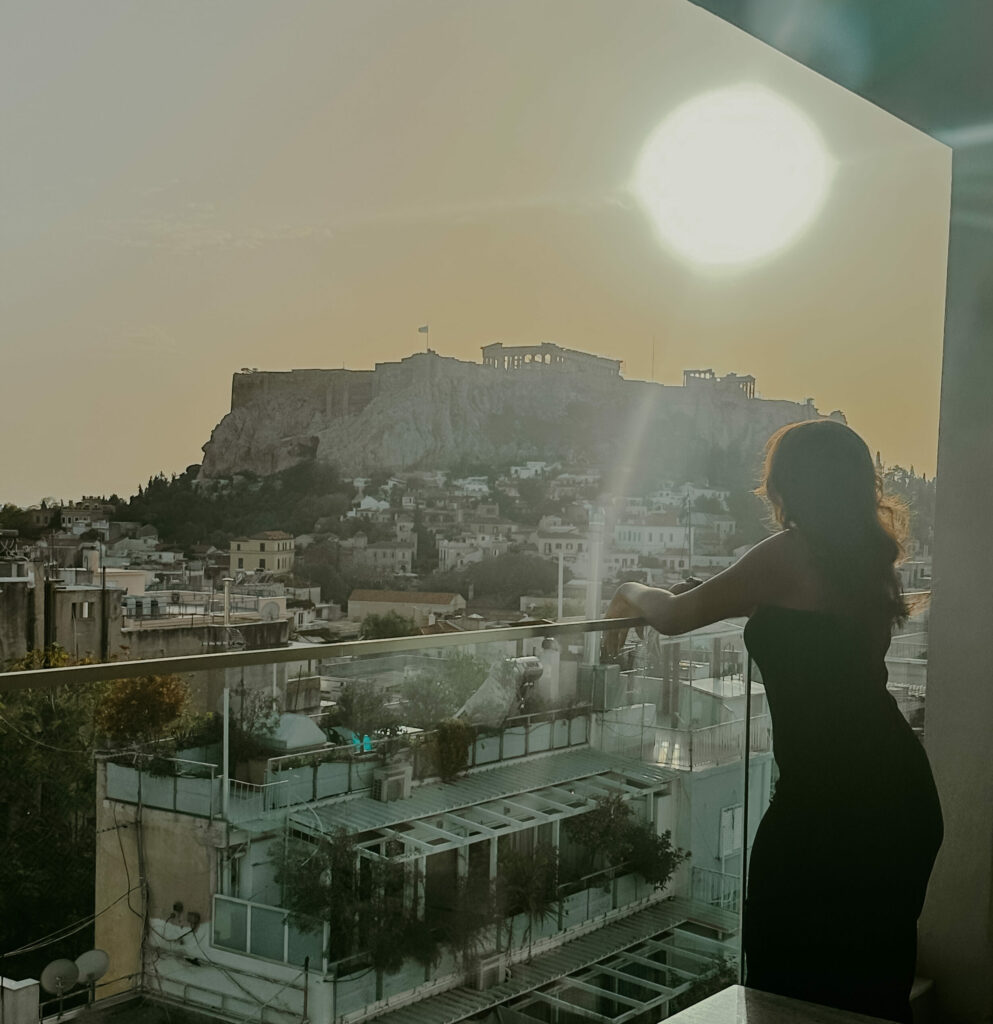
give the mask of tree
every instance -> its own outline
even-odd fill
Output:
[[[345,725],[360,737],[373,735],[379,730],[385,729],[395,724],[393,712],[385,707],[384,694],[371,682],[352,681],[346,684],[337,699],[337,710],[331,714],[331,723]]]
[[[585,814],[569,819],[564,826],[570,840],[586,852],[587,871],[604,870],[608,881],[623,869],[633,870],[657,888],[664,888],[675,869],[689,855],[671,845],[671,832],[656,833],[651,823],[635,818],[628,802],[619,794],[596,798],[596,808]]]
[[[271,859],[275,869],[274,878],[283,889],[282,905],[294,915],[297,926],[307,932],[321,931],[325,922],[332,922],[326,954],[329,961],[337,961],[365,952],[378,974],[396,972],[408,956],[427,964],[437,961],[437,944],[417,916],[418,908],[405,905],[407,888],[417,892],[417,886],[408,886],[408,875],[417,869],[395,860],[361,860],[355,837],[339,827],[315,843],[292,839],[275,847]]]
[[[189,685],[177,675],[143,675],[109,682],[101,696],[95,712],[95,726],[112,742],[144,746],[167,735],[170,727],[177,724],[186,710],[191,697]]]
[[[471,877],[457,878],[452,909],[444,916],[443,933],[446,941],[463,971],[468,971],[481,954],[491,945],[490,930],[496,921],[496,895],[487,878]]]
[[[433,570],[437,565],[438,560],[437,545],[437,539],[435,533],[425,527],[423,520],[423,513],[419,507],[414,511],[413,530],[416,537],[417,545],[414,563],[414,571],[423,573]]]
[[[532,956],[534,926],[554,916],[557,911],[556,885],[558,865],[558,849],[547,843],[540,843],[531,851],[508,849],[501,858],[497,886],[503,914],[507,917],[508,947],[513,945],[513,917],[518,914],[526,914],[528,923],[525,933],[528,943],[528,961]]]
[[[727,500],[728,513],[736,522],[735,534],[727,540],[726,545],[729,551],[744,544],[755,544],[769,534],[771,521],[767,506],[749,489],[731,491]]]
[[[454,715],[485,680],[489,666],[485,660],[466,651],[456,650],[442,659],[432,668],[419,672],[401,685],[401,694],[405,703],[404,716],[405,723],[423,729],[430,729],[439,722]]]
[[[0,704],[0,902],[0,950],[10,952],[93,914],[95,800],[94,713],[102,685],[93,683],[45,689],[25,689],[4,695]],[[54,957],[73,958],[92,941],[92,928],[88,925],[81,933],[39,950],[5,958],[4,974],[14,978],[33,977]],[[4,667],[9,671],[70,666],[74,660],[62,649],[56,646],[33,652]]]
[[[544,559],[534,554],[509,553],[474,564],[463,574],[467,582],[472,584],[475,598],[484,598],[502,607],[518,607],[521,597],[527,594],[554,594],[557,589],[558,568],[556,562]],[[571,580],[571,574],[566,568],[564,580]]]
[[[360,639],[375,639],[418,635],[418,630],[412,618],[405,617],[394,611],[390,611],[383,614],[370,614],[363,620],[360,631]]]
[[[437,724],[435,741],[437,745],[437,767],[440,778],[446,782],[454,780],[467,766],[469,748],[476,736],[475,730],[469,723],[459,719],[447,719]]]
[[[433,671],[423,671],[404,681],[401,687],[401,694],[404,704],[403,718],[404,724],[423,729],[430,729],[438,722],[451,716],[458,709],[443,681]]]
[[[36,540],[46,531],[57,525],[61,516],[60,510],[56,507],[50,511],[48,522],[41,526],[32,526],[31,513],[14,504],[9,503],[0,507],[0,529],[11,529],[16,530],[21,538],[29,540]],[[44,502],[41,509],[44,510]]]
[[[670,1014],[679,1012],[712,995],[738,983],[739,973],[737,961],[730,956],[720,955],[714,959],[712,964],[707,970],[692,981],[686,990],[673,998],[669,1004]]]
[[[694,510],[702,513],[721,514],[725,512],[724,504],[718,497],[711,495],[701,494],[696,497],[693,503]]]
[[[278,700],[264,690],[245,690],[243,685],[236,697],[238,702],[236,711],[233,704],[229,716],[229,734],[230,768],[233,775],[237,765],[268,755],[271,750],[269,741],[278,728],[281,716]]]
[[[275,882],[282,887],[282,904],[294,915],[301,930],[313,932],[321,930],[325,921],[333,921],[326,953],[329,960],[336,961],[351,955],[355,945],[361,899],[358,889],[358,863],[354,837],[342,828],[337,828],[315,844],[293,839],[283,844],[275,844],[273,856]]]
[[[909,471],[898,465],[886,469],[883,474],[884,485],[886,493],[899,499],[906,505],[910,512],[910,537],[923,547],[932,543],[936,485],[935,477],[928,481],[925,476],[916,476],[912,466]]]

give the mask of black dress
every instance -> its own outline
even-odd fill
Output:
[[[910,1022],[909,994],[914,975],[917,943],[916,924],[943,831],[940,806],[926,754],[886,689],[885,648],[860,622],[834,613],[763,606],[749,619],[743,636],[761,673],[773,722],[774,754],[780,773],[772,801],[759,825],[750,857],[743,923],[746,986],[895,1021]]]

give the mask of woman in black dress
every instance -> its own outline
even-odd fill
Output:
[[[768,499],[781,530],[752,548],[733,566],[698,587],[681,584],[667,591],[631,583],[620,586],[606,614],[611,617],[640,616],[663,634],[679,634],[728,617],[748,616],[744,641],[761,672],[774,725],[774,752],[780,774],[773,800],[760,823],[751,854],[743,919],[744,982],[750,987],[909,1024],[909,996],[916,960],[916,925],[942,835],[941,811],[926,754],[886,689],[885,657],[893,625],[902,623],[909,612],[894,567],[900,556],[906,521],[904,510],[885,497],[868,448],[857,434],[834,420],[815,420],[786,426],[768,441],[761,493]],[[623,637],[609,636],[606,646],[616,649]]]

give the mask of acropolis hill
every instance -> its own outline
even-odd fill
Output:
[[[681,387],[622,378],[619,361],[546,344],[508,348],[498,343],[484,347],[480,364],[443,356],[431,351],[413,354],[397,362],[376,363],[374,370],[316,369],[238,372],[233,377],[231,409],[205,444],[201,478],[224,478],[246,469],[265,476],[307,460],[334,463],[345,473],[447,466],[465,461],[498,465],[530,458],[599,467],[631,463],[646,472],[699,474],[701,463],[719,449],[728,459],[750,462],[771,432],[786,423],[821,416],[810,399],[803,403],[756,398],[754,378],[701,370],[685,371]]]

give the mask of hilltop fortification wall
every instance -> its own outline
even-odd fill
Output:
[[[612,373],[586,373],[535,363],[509,369],[425,353],[411,355],[398,362],[378,363],[373,371],[311,369],[280,372],[244,372],[233,375],[232,407],[205,444],[201,477],[227,477],[243,469],[266,475],[310,459],[335,464],[348,474],[375,468],[399,470],[423,466],[443,466],[466,460],[496,464],[541,459],[606,467],[623,465],[633,472],[680,472],[699,463],[716,447],[750,459],[779,425],[820,415],[811,402],[765,401],[721,380],[697,382],[691,387],[626,380]]]

